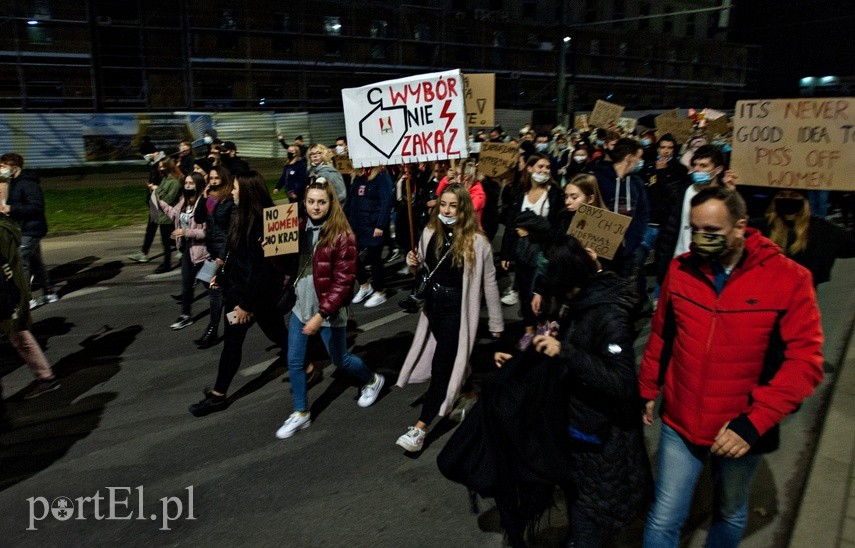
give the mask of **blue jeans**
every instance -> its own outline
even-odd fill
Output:
[[[306,376],[304,363],[308,339],[302,332],[304,325],[292,312],[289,324],[288,339],[288,351],[287,356],[292,395],[294,399],[294,410],[298,412],[308,411]],[[359,380],[362,385],[368,384],[373,379],[373,374],[359,357],[350,353],[347,348],[346,327],[320,327],[320,335],[334,365],[343,369]]]
[[[20,246],[20,255],[25,278],[29,287],[32,276],[45,294],[54,293],[54,288],[43,260],[40,245],[41,238],[29,236],[22,236]]]
[[[711,454],[708,447],[694,445],[686,441],[674,430],[663,423],[659,445],[658,472],[655,489],[655,501],[646,521],[643,544],[645,548],[676,548],[679,544],[682,527],[688,515],[697,481],[707,455],[711,458],[712,476],[714,491],[713,516],[706,543],[709,548],[738,547],[747,521],[748,497],[751,484],[762,455],[750,454],[737,459],[720,457]]]

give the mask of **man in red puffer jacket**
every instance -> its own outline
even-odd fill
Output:
[[[762,454],[777,449],[779,421],[796,409],[822,379],[822,329],[810,272],[783,255],[778,247],[747,225],[746,205],[737,192],[717,187],[703,190],[692,199],[690,217],[693,233],[691,251],[674,259],[669,267],[639,374],[640,395],[646,402],[643,414],[644,424],[652,425],[654,400],[662,389],[662,431],[660,439],[656,500],[646,522],[644,547],[676,547],[690,506],[697,479],[706,457],[710,455],[716,500],[707,542],[709,546],[738,546],[747,518],[747,503],[751,482]]]

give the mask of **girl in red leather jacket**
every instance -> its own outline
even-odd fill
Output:
[[[385,381],[382,375],[372,373],[359,357],[348,352],[346,326],[351,314],[349,305],[353,297],[356,278],[357,241],[338,200],[333,186],[321,176],[307,185],[304,201],[306,218],[301,224],[298,273],[294,286],[296,301],[290,319],[287,356],[292,395],[294,399],[294,411],[276,432],[276,438],[284,439],[311,425],[304,365],[307,344],[309,336],[319,333],[334,365],[343,369],[359,380],[362,386],[358,406],[367,407],[374,403]]]

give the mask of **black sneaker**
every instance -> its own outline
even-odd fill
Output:
[[[412,297],[409,297],[398,302],[398,305],[408,313],[417,313],[420,309],[420,302]]]
[[[198,345],[198,349],[206,349],[216,345],[219,341],[218,331],[217,327],[209,324],[209,325],[202,337],[195,341]]]
[[[197,417],[202,417],[214,412],[225,410],[228,406],[227,396],[223,395],[215,395],[206,389],[204,392],[205,398],[199,402],[189,406],[189,410],[191,414]]]
[[[173,269],[170,265],[161,264],[161,265],[157,267],[154,271],[155,274],[160,274],[169,272]]]
[[[59,381],[55,378],[50,379],[38,379],[32,382],[23,392],[23,399],[32,399],[53,391],[58,389],[61,385]]]

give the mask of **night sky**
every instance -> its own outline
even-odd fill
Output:
[[[798,80],[805,76],[855,76],[855,0],[735,0],[730,37],[731,41],[762,46],[759,88],[758,97],[769,98],[798,96]]]

